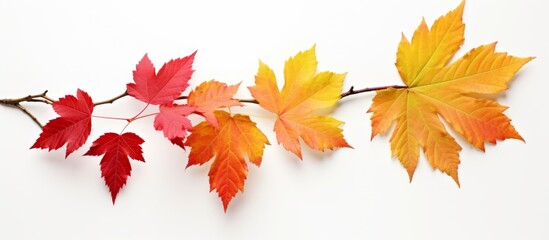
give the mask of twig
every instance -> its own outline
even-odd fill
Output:
[[[238,100],[240,102],[244,103],[248,103],[259,104],[259,102],[257,100],[253,99],[235,99]]]
[[[48,91],[47,90],[40,94],[30,95],[24,97],[12,99],[0,99],[0,104],[13,106],[16,107],[28,116],[41,128],[43,128],[43,124],[31,113],[23,106],[20,104],[23,102],[37,102],[44,103],[50,105],[54,102],[56,101],[46,95]]]
[[[0,104],[9,105],[14,105],[18,104],[22,102],[42,102],[47,104],[51,104],[56,101],[50,98],[46,95],[48,91],[47,90],[40,94],[30,95],[24,97],[12,99],[0,99]]]
[[[38,102],[47,104],[51,105],[55,100],[51,98],[46,95],[48,91],[47,90],[40,94],[30,95],[24,97],[12,99],[0,99],[0,104],[6,105],[10,105],[18,108],[27,115],[39,126],[43,129],[43,125],[39,122],[37,118],[24,107],[19,103],[24,102]],[[349,90],[341,94],[341,99],[352,95],[391,88],[406,88],[406,86],[396,85],[392,85],[388,86],[382,86],[378,87],[366,88],[355,90],[352,85]],[[94,103],[94,106],[97,106],[107,104],[111,104],[120,99],[129,95],[127,91],[121,94],[110,99]],[[256,99],[234,99],[240,102],[245,103],[260,104]],[[188,96],[180,96],[177,100],[183,100],[188,99]]]
[[[341,94],[341,98],[345,98],[345,97],[361,93],[369,92],[374,91],[382,90],[390,88],[397,88],[395,89],[403,88],[407,88],[407,86],[395,85],[391,85],[389,86],[384,86],[368,88],[358,89],[360,90],[354,90],[354,86],[351,86],[349,90],[348,91]]]
[[[42,129],[43,128],[43,124],[32,114],[24,107],[23,106],[19,104],[15,104],[14,106],[15,106],[25,113],[28,116]]]
[[[349,96],[372,91],[382,90],[390,88],[397,88],[395,89],[403,88],[407,88],[407,86],[395,85],[391,85],[389,86],[384,86],[368,88],[365,88],[357,90],[354,89],[354,85],[353,87],[352,85],[348,91],[341,94],[341,98],[344,98]],[[252,99],[234,99],[237,100],[243,103],[248,103],[259,104],[258,100]],[[182,96],[184,97],[180,97],[180,99],[186,99],[186,96]]]
[[[125,92],[113,98],[107,100],[94,103],[94,106],[97,106],[105,104],[110,104],[115,103],[113,102],[119,99],[129,95],[126,90]]]

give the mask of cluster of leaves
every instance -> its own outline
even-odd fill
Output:
[[[186,96],[180,96],[189,86],[188,82],[193,73],[192,66],[196,52],[186,57],[169,61],[157,72],[146,54],[133,71],[134,82],[127,84],[127,94],[148,105],[134,117],[125,119],[128,123],[149,116],[155,116],[154,128],[162,132],[168,140],[184,149],[190,147],[188,166],[201,165],[213,159],[209,172],[210,190],[218,193],[226,210],[231,200],[239,191],[243,191],[248,169],[246,158],[258,167],[261,163],[265,146],[271,143],[249,116],[227,112],[225,108],[243,106],[242,102],[256,103],[276,116],[273,129],[279,144],[302,160],[300,140],[311,148],[320,151],[351,147],[344,138],[340,126],[343,122],[322,113],[333,108],[342,97],[372,90],[378,90],[371,106],[372,137],[387,132],[396,121],[396,127],[390,140],[392,155],[398,158],[407,171],[411,180],[419,158],[419,149],[422,149],[431,166],[449,175],[459,184],[457,172],[461,147],[447,131],[439,116],[476,148],[484,150],[484,143],[511,138],[523,140],[502,112],[507,108],[487,98],[507,89],[507,84],[518,70],[533,58],[519,58],[495,51],[495,43],[475,48],[453,63],[448,63],[463,42],[464,26],[462,19],[464,5],[463,1],[457,8],[435,21],[430,30],[423,20],[409,41],[403,36],[398,48],[396,66],[405,86],[395,87],[382,87],[341,93],[345,75],[326,71],[317,73],[315,46],[286,60],[284,68],[284,85],[280,91],[274,72],[264,63],[260,62],[254,85],[248,88],[254,99],[247,101],[232,98],[241,84],[229,85],[214,80],[203,82]],[[94,103],[87,93],[78,88],[76,96],[68,95],[51,104],[59,117],[48,122],[32,147],[53,150],[66,145],[66,157],[85,144],[91,131]],[[144,162],[141,144],[145,141],[135,133],[124,132],[125,128],[119,133],[108,132],[96,139],[85,155],[102,156],[101,173],[111,193],[113,203],[132,172],[129,158]],[[193,126],[188,117],[193,114],[201,115],[205,120]],[[158,113],[143,115],[144,110],[152,105],[158,106]]]
[[[169,61],[157,72],[146,54],[141,60],[133,73],[134,82],[127,84],[127,94],[140,101],[147,103],[146,107],[134,117],[126,119],[130,123],[138,119],[152,115],[143,115],[144,110],[151,105],[158,105],[158,112],[154,114],[154,128],[162,132],[167,139],[184,149],[190,147],[188,166],[201,165],[214,158],[209,174],[211,190],[216,190],[223,203],[225,209],[238,191],[243,191],[248,169],[245,158],[257,166],[261,164],[264,147],[269,144],[267,138],[256,126],[249,116],[238,114],[234,115],[219,109],[244,105],[233,97],[241,84],[229,85],[213,80],[204,82],[191,91],[186,99],[186,104],[177,103],[186,89],[193,72],[192,66],[196,52],[186,57]],[[338,147],[350,147],[343,137],[339,126],[342,122],[331,117],[316,114],[320,110],[332,108],[339,100],[345,74],[337,74],[330,72],[316,73],[317,62],[314,47],[309,50],[299,53],[285,63],[285,87],[279,91],[274,73],[267,65],[260,63],[255,86],[249,88],[259,105],[276,114],[277,118],[274,128],[278,142],[302,159],[299,137],[310,147],[321,151]],[[91,133],[94,105],[92,99],[87,93],[79,89],[76,96],[68,95],[51,104],[59,116],[47,123],[32,148],[58,149],[67,143],[66,157],[83,145]],[[119,191],[125,184],[131,173],[130,158],[144,162],[141,145],[145,141],[135,133],[128,132],[120,134],[109,132],[96,139],[85,155],[96,156],[104,155],[100,163],[102,176],[111,193],[113,204]],[[188,117],[191,113],[205,117],[205,121],[193,126]]]

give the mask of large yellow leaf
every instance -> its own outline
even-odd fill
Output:
[[[484,143],[513,138],[523,140],[511,124],[511,120],[503,114],[506,107],[481,96],[495,95],[507,89],[507,84],[521,67],[534,58],[522,58],[510,56],[505,53],[495,52],[495,43],[475,48],[452,64],[447,64],[463,42],[464,26],[462,19],[464,1],[456,9],[441,17],[429,29],[424,20],[413,35],[411,43],[403,36],[398,48],[396,66],[404,83],[408,87],[399,89],[391,88],[378,91],[369,110],[373,114],[371,118],[372,124],[372,137],[387,132],[395,120],[396,127],[390,140],[392,155],[398,158],[406,169],[411,181],[419,156],[419,149],[421,148],[431,166],[449,175],[459,184],[458,176],[459,154],[461,148],[454,139],[446,130],[439,117],[441,117],[458,133],[477,148],[484,150]]]
[[[280,92],[275,75],[269,67],[260,61],[255,86],[249,87],[252,95],[264,109],[277,114],[274,129],[279,144],[283,144],[284,148],[294,153],[301,159],[302,157],[299,137],[311,148],[322,151],[326,149],[332,149],[336,147],[351,147],[345,140],[339,127],[343,122],[329,116],[321,116],[318,112],[332,109],[339,100],[344,80],[346,74],[338,74],[330,72],[324,72],[316,73],[317,63],[315,51],[314,45],[311,49],[299,53],[285,62],[284,71],[285,84]]]

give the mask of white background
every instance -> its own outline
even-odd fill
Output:
[[[478,45],[499,41],[497,49],[518,56],[538,57],[522,69],[507,92],[496,99],[509,108],[506,112],[527,142],[508,140],[487,147],[485,154],[458,138],[463,147],[459,172],[461,189],[449,177],[431,168],[422,155],[412,183],[398,161],[391,158],[387,135],[370,140],[370,115],[366,113],[374,94],[365,94],[344,99],[332,115],[346,122],[343,127],[346,138],[354,148],[322,153],[305,150],[302,162],[276,144],[271,119],[254,117],[273,145],[267,147],[261,168],[250,165],[245,194],[239,193],[224,214],[221,202],[215,193],[210,193],[207,174],[209,165],[185,169],[188,153],[172,145],[152,128],[152,118],[136,122],[127,129],[140,135],[147,141],[143,145],[146,163],[132,161],[133,173],[113,205],[99,170],[100,157],[81,157],[92,141],[106,131],[120,132],[124,122],[95,119],[89,143],[64,160],[64,148],[58,151],[28,150],[41,131],[31,120],[16,109],[0,106],[0,239],[545,239],[549,239],[549,189],[547,149],[548,121],[548,22],[546,1],[469,1],[465,6],[466,40],[457,57]],[[132,79],[132,70],[146,52],[158,68],[169,59],[185,56],[198,49],[191,86],[212,78],[229,83],[243,82],[237,97],[250,97],[245,86],[252,85],[259,58],[272,67],[280,77],[284,61],[289,57],[316,44],[320,70],[348,72],[344,89],[401,84],[394,63],[401,31],[410,37],[424,15],[429,24],[458,5],[459,0],[377,1],[226,1],[128,2],[102,1],[1,1],[0,6],[0,98],[17,97],[49,90],[52,98],[74,93],[80,88],[90,93],[94,101],[103,100],[121,93]],[[113,105],[98,107],[94,114],[129,117],[144,105],[128,97]],[[52,110],[42,104],[26,104],[44,123],[55,116]],[[255,105],[231,110],[262,116],[270,115]]]

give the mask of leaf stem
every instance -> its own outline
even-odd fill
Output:
[[[117,117],[100,116],[96,115],[92,115],[92,117],[97,118],[105,119],[116,120],[120,120],[127,121],[130,119]]]
[[[148,114],[140,116],[134,118],[133,120],[136,120],[148,117],[157,115],[158,114],[160,113],[150,113],[152,114]]]

